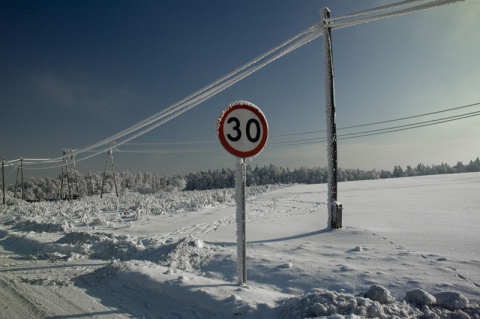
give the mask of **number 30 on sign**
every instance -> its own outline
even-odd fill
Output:
[[[242,158],[252,157],[259,153],[265,146],[268,136],[268,125],[264,115],[259,108],[251,103],[244,101],[240,101],[229,105],[223,112],[219,119],[217,128],[220,141],[222,145],[227,151],[235,156]]]

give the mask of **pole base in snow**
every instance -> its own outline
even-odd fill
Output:
[[[334,207],[335,211],[334,217],[335,216],[334,220],[331,221],[331,229],[338,229],[342,228],[342,223],[343,207],[341,203],[336,202]]]

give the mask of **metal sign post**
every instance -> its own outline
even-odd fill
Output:
[[[246,263],[246,171],[245,158],[257,155],[263,148],[267,142],[268,134],[268,125],[265,117],[258,107],[248,102],[242,101],[229,105],[223,112],[218,121],[217,130],[220,142],[227,151],[238,158],[237,168],[235,175],[235,196],[237,208],[236,218],[237,226],[237,267],[239,283],[245,285],[247,280]]]
[[[239,278],[239,284],[246,284],[247,279],[246,266],[246,171],[245,158],[240,158],[237,166],[235,182],[235,196],[237,208],[236,218],[237,228],[237,258],[239,262],[237,264],[237,270]]]

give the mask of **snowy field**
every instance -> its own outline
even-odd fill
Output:
[[[247,205],[247,286],[239,286],[237,277],[235,207],[232,191],[218,191],[167,193],[150,195],[128,194],[121,197],[95,198],[59,203],[18,203],[13,206],[0,206],[0,318],[334,318],[480,318],[480,173],[461,174],[339,183],[339,200],[343,205],[343,229],[333,231],[327,230],[326,185],[272,186],[249,190]]]

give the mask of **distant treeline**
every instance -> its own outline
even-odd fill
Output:
[[[154,193],[162,191],[198,190],[230,188],[234,187],[234,169],[222,168],[222,169],[203,171],[185,175],[165,176],[150,172],[140,172],[136,173],[124,172],[116,172],[115,177],[117,191],[121,194],[127,191],[137,191],[141,193]],[[55,178],[48,178],[31,177],[23,185],[25,194],[24,198],[28,200],[38,200],[71,196],[86,197],[100,194],[103,185],[104,193],[116,192],[113,173],[108,171],[104,180],[104,173],[99,171],[83,174],[70,170],[68,177],[64,175],[62,184],[62,176]],[[452,167],[444,163],[438,165],[426,166],[420,163],[415,167],[408,166],[404,169],[400,166],[395,166],[392,172],[384,170],[374,170],[346,169],[338,168],[337,181],[350,181],[395,178],[413,176],[445,174],[471,172],[480,172],[480,158],[478,158],[466,165],[461,162]],[[327,183],[327,168],[310,168],[302,167],[291,170],[287,168],[271,165],[260,167],[247,165],[246,180],[247,186],[256,185],[300,183],[304,184]],[[9,185],[8,190],[10,198],[15,194],[15,185]],[[17,198],[21,198],[21,185],[17,185]]]
[[[407,166],[405,170],[400,166],[395,166],[392,172],[384,170],[371,170],[367,171],[358,169],[345,169],[339,168],[337,174],[337,180],[341,182],[346,181],[369,180],[415,176],[473,172],[480,172],[480,157],[466,165],[461,162],[452,167],[447,164],[443,163],[439,165],[426,166],[423,164],[419,164],[415,167]],[[306,184],[327,183],[327,168],[309,168],[301,167],[293,170],[273,165],[260,167],[256,166],[253,168],[247,165],[246,174],[246,180],[247,186],[254,185],[299,183]],[[220,170],[211,170],[189,174],[184,177],[186,184],[186,190],[198,190],[234,187],[234,170],[221,168]]]

